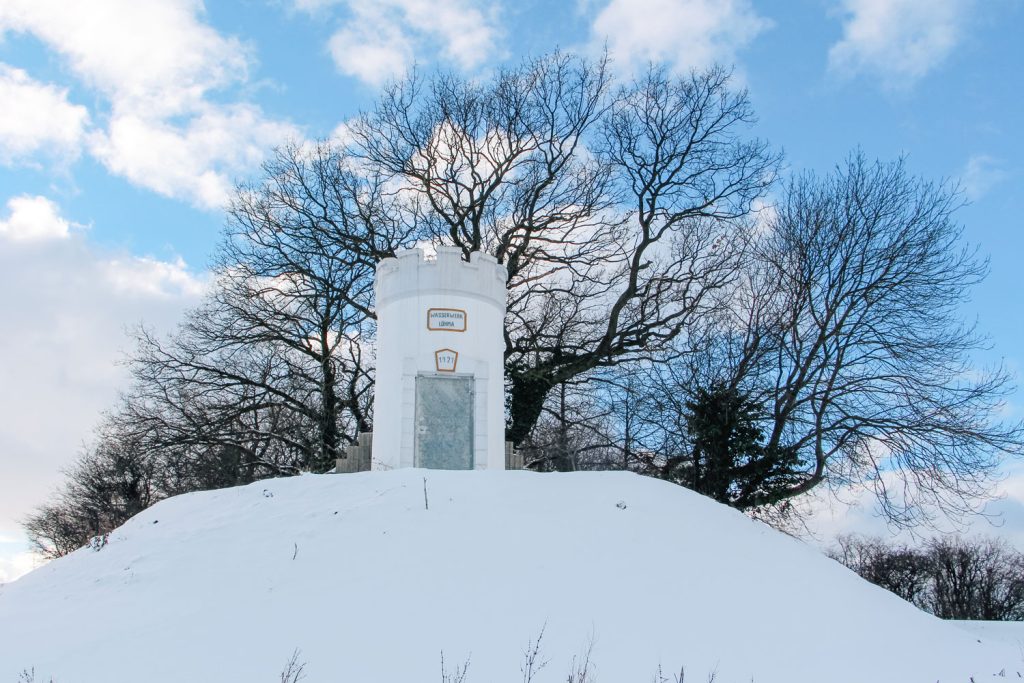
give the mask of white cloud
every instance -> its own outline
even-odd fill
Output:
[[[842,39],[829,50],[829,67],[833,72],[846,76],[865,74],[878,77],[886,87],[907,86],[925,75],[944,61],[959,41],[971,0],[842,0],[842,12],[845,18]]]
[[[983,154],[976,154],[969,158],[961,174],[963,189],[968,199],[973,201],[981,198],[992,188],[1005,179],[1006,173],[1001,162],[996,158]]]
[[[172,261],[163,261],[150,257],[133,256],[111,259],[101,265],[106,279],[115,292],[135,298],[152,298],[169,299],[178,297],[193,298],[199,297],[206,290],[206,282],[190,272],[184,260],[179,257]]]
[[[252,60],[251,49],[236,38],[223,36],[202,21],[203,7],[199,0],[100,0],[88,3],[69,3],[58,0],[8,0],[0,5],[0,30],[31,33],[64,58],[74,76],[100,93],[110,104],[104,127],[89,136],[89,150],[112,171],[134,183],[170,197],[183,198],[203,208],[220,208],[236,176],[250,170],[261,162],[266,148],[299,134],[293,125],[268,119],[257,106],[242,102],[214,103],[210,96],[216,91],[219,101],[247,79]],[[16,116],[27,116],[31,110],[19,102]]]
[[[425,55],[436,54],[464,70],[472,70],[493,57],[498,47],[499,29],[492,9],[484,9],[487,5],[469,0],[457,0],[441,3],[430,0],[346,0],[350,15],[346,23],[331,37],[328,47],[337,67],[341,72],[373,85],[401,75],[412,65],[414,55],[422,59]],[[295,0],[295,9],[316,13],[331,4],[325,0]]]
[[[292,7],[298,11],[310,14],[314,14],[323,10],[329,7],[344,3],[346,0],[292,0]]]
[[[159,116],[187,112],[201,101],[208,90],[246,79],[249,60],[247,48],[237,39],[223,37],[198,19],[203,10],[201,0],[99,0],[83,3],[54,0],[6,0],[0,6],[0,29],[32,33],[65,58],[73,71],[87,83],[109,96],[118,108],[127,108],[137,114]]]
[[[405,34],[397,22],[389,20],[381,8],[367,6],[353,18],[349,24],[332,35],[328,44],[331,55],[339,71],[371,85],[379,85],[389,79],[401,76],[412,64],[414,46],[412,37]]]
[[[717,62],[729,66],[736,62],[738,52],[749,44],[762,32],[771,27],[771,22],[756,13],[748,0],[611,0],[596,16],[591,29],[592,42],[596,45],[608,45],[614,59],[625,67],[622,71],[632,71],[651,61],[668,63],[677,71],[707,67]]]
[[[85,107],[68,102],[66,90],[31,79],[25,71],[0,63],[0,102],[5,103],[0,109],[0,163],[9,163],[20,160],[36,152],[71,157],[77,156],[83,134],[89,118]]]
[[[8,213],[7,217],[0,220],[0,238],[15,242],[34,242],[67,238],[72,227],[71,223],[60,215],[59,208],[55,203],[43,196],[30,196],[24,195],[9,199],[6,205]]]
[[[391,0],[393,6],[403,11],[406,22],[416,30],[440,41],[443,54],[461,68],[467,70],[475,68],[492,56],[498,32],[497,27],[483,11],[469,2],[463,1],[435,3],[431,0]]]
[[[332,131],[328,139],[340,146],[345,146],[352,142],[353,138],[352,131],[352,124],[351,120],[346,120],[337,124]]]
[[[835,496],[826,491],[816,491],[796,503],[807,515],[806,538],[818,545],[827,548],[833,546],[837,536],[849,534],[881,537],[899,543],[916,544],[923,538],[948,534],[957,534],[970,537],[997,536],[1006,540],[1019,549],[1024,551],[1024,468],[1010,465],[1003,479],[995,484],[992,492],[993,500],[983,506],[979,514],[953,519],[934,507],[923,509],[931,518],[930,526],[921,526],[907,530],[901,530],[890,526],[880,514],[876,500],[870,492],[845,488],[837,491]],[[890,490],[899,493],[903,485],[890,474]]]
[[[86,232],[58,228],[48,232],[54,240],[0,240],[0,290],[3,294],[3,332],[0,336],[0,465],[0,534],[6,537],[18,535],[18,521],[44,500],[61,479],[60,469],[72,463],[82,442],[88,438],[102,410],[109,408],[126,382],[126,370],[117,363],[128,344],[124,328],[142,320],[160,330],[172,329],[186,307],[197,303],[206,278],[190,271],[180,259],[165,260],[97,249],[88,242]],[[40,214],[54,225],[73,226],[46,198],[30,198],[33,208],[44,207]],[[22,216],[19,201],[7,201],[12,213]]]
[[[90,141],[91,151],[114,172],[166,196],[188,196],[201,207],[221,208],[227,200],[233,183],[231,172],[259,167],[267,148],[297,134],[295,127],[264,118],[258,108],[251,105],[236,104],[216,106],[202,105],[185,125],[177,125],[166,120],[149,119],[132,114],[113,115],[107,132],[93,136]]]
[[[38,566],[42,562],[39,558],[29,551],[6,553],[0,547],[0,584],[8,583],[15,580]]]

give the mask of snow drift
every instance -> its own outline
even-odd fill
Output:
[[[592,645],[593,679],[599,683],[649,683],[660,663],[667,674],[685,665],[688,680],[702,683],[715,671],[717,683],[967,683],[1024,670],[1016,644],[984,639],[928,615],[863,580],[819,552],[717,503],[668,483],[623,473],[538,474],[527,472],[459,472],[400,470],[346,475],[311,475],[176,497],[144,511],[110,535],[108,541],[48,564],[0,590],[0,681],[13,683],[23,669],[35,669],[37,682],[90,683],[276,680],[293,651],[300,648],[308,682],[440,681],[441,651],[449,667],[469,660],[467,683],[520,682],[524,649],[542,633],[541,659],[548,662],[534,683],[565,681],[570,661]]]

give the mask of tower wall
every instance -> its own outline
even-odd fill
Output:
[[[461,387],[472,386],[472,427],[472,468],[476,469],[505,469],[503,327],[505,314],[507,271],[493,257],[474,251],[469,262],[462,260],[460,248],[438,247],[436,259],[426,260],[421,249],[408,249],[378,263],[375,287],[377,323],[377,363],[374,407],[372,456],[374,469],[426,466],[439,461],[423,457],[425,443],[435,450],[447,435],[436,406],[421,406],[417,414],[417,377],[438,378],[462,378]],[[458,416],[454,416],[456,427],[463,424]]]

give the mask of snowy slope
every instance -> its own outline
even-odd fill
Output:
[[[686,666],[687,681],[703,682],[716,670],[718,683],[936,683],[990,680],[1003,668],[1011,678],[1023,669],[1017,645],[996,638],[991,642],[920,612],[793,539],[675,485],[623,473],[538,474],[526,472],[456,472],[401,470],[347,475],[306,476],[171,498],[128,521],[100,550],[83,549],[0,589],[0,683],[14,683],[22,669],[35,667],[36,679],[70,683],[275,681],[294,648],[301,649],[309,683],[440,682],[440,652],[449,663],[471,660],[467,683],[520,682],[524,647],[544,629],[541,651],[548,662],[534,683],[565,681],[570,659],[592,643],[598,683],[648,683],[660,663],[667,671]],[[426,476],[429,510],[423,503]]]
[[[1014,643],[1024,658],[1024,622],[992,621],[953,621],[953,623],[980,638],[987,640],[999,640]]]

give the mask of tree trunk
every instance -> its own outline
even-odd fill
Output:
[[[312,469],[319,472],[330,471],[335,465],[335,461],[338,456],[339,435],[337,422],[338,400],[336,393],[336,377],[332,362],[329,356],[325,356],[322,362],[322,376],[320,430],[320,447],[317,462]]]
[[[550,377],[531,368],[524,371],[507,370],[511,385],[510,390],[510,423],[506,431],[506,438],[518,447],[529,434],[540,417],[546,395],[554,385]]]

